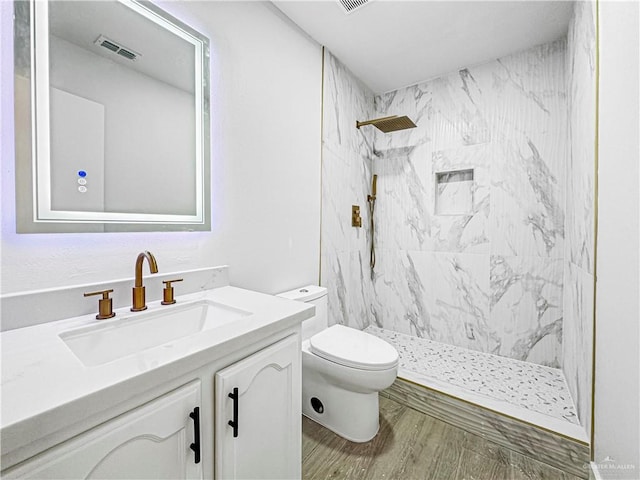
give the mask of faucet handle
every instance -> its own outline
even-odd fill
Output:
[[[171,284],[177,282],[184,281],[181,277],[180,279],[166,280],[162,283],[166,285],[163,291],[163,301],[160,303],[163,305],[168,305],[176,303],[176,301],[174,298],[174,289]]]
[[[112,300],[108,295],[113,292],[113,289],[107,289],[109,290],[98,291],[94,292],[84,293],[84,297],[96,295],[103,295],[102,299],[99,300],[99,313],[96,315],[96,319],[104,319],[111,318],[115,316],[115,314],[112,309]]]

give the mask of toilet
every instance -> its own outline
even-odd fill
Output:
[[[316,308],[315,316],[302,323],[302,410],[304,415],[352,442],[366,442],[375,437],[379,428],[379,413],[378,392],[390,386],[396,378],[399,357],[395,348],[384,340],[362,331],[341,325],[328,326],[327,301],[327,291],[324,287],[308,286],[279,294],[283,298],[314,304]]]

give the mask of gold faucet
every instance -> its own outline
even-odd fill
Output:
[[[142,268],[145,257],[148,261],[150,271],[153,275],[158,272],[156,260],[152,253],[148,251],[140,253],[137,258],[135,268],[135,285],[132,292],[133,296],[133,305],[130,310],[135,312],[145,310],[147,309],[145,298],[145,288],[143,285],[143,279]]]

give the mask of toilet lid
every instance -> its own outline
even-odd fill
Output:
[[[399,356],[395,348],[384,340],[362,331],[340,325],[335,325],[316,334],[309,339],[310,351],[315,354],[330,361],[346,366],[366,370],[382,370],[391,368],[397,365]]]

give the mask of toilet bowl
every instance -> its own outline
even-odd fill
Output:
[[[304,415],[349,440],[355,442],[366,442],[375,437],[379,428],[379,415],[378,392],[390,386],[396,378],[398,366],[398,354],[394,347],[383,340],[364,332],[341,325],[328,326],[326,289],[322,287],[308,286],[280,294],[281,297],[316,304],[316,315],[302,324],[302,409]]]

